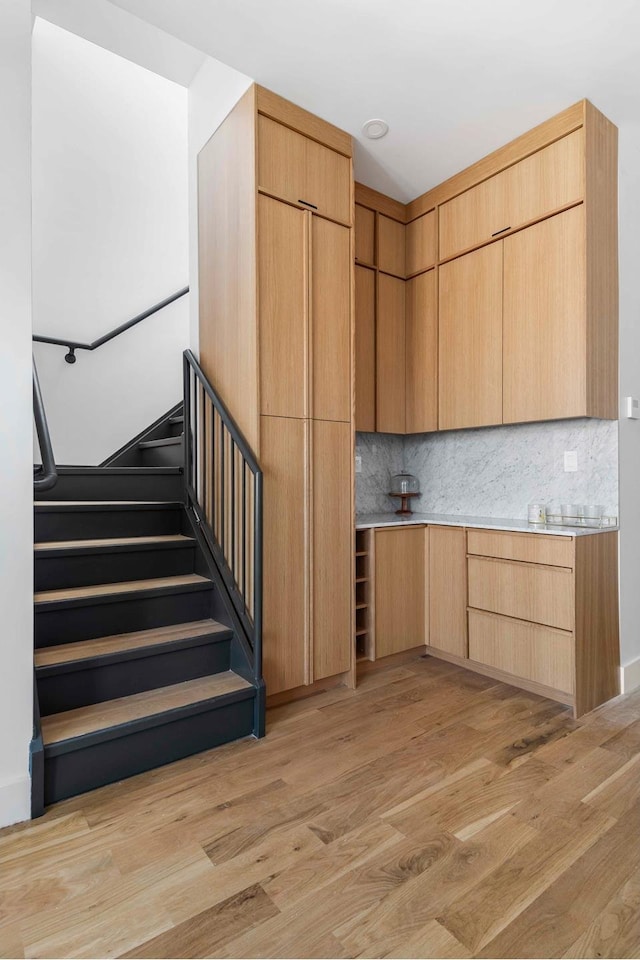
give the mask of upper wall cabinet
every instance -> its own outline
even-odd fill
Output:
[[[258,186],[260,190],[312,210],[318,213],[346,224],[351,224],[351,163],[347,157],[263,115],[258,116]]]
[[[380,214],[378,218],[378,244],[377,265],[380,271],[405,279],[406,270],[405,257],[405,224]]]
[[[568,205],[582,200],[584,193],[584,131],[580,129],[531,155],[442,205],[439,212],[439,256],[444,260],[555,212]]]
[[[587,407],[587,354],[585,229],[584,206],[580,205],[541,222],[506,239],[504,245],[504,423],[519,422],[583,416]]]
[[[398,203],[356,183],[356,198],[375,215],[366,221],[361,246],[377,246],[376,354],[377,358],[375,430],[404,433],[578,417],[617,419],[618,403],[617,129],[585,99],[538,126],[400,209]],[[355,295],[369,297],[362,314],[371,330],[371,279]],[[355,384],[358,398],[371,395],[371,355],[369,351],[366,391]],[[401,282],[406,285],[404,329],[399,318]],[[402,229],[405,241],[404,260],[400,248]],[[382,276],[398,281],[380,283]]]
[[[436,214],[435,209],[408,223],[406,227],[406,275],[410,277],[434,266],[437,260]]]
[[[375,265],[375,212],[372,210],[360,204],[355,204],[355,256],[356,262],[370,266]]]

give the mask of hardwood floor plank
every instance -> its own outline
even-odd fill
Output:
[[[471,957],[471,953],[437,920],[431,920],[422,928],[398,947],[394,949],[393,957],[399,960],[422,960],[422,958],[439,958],[439,960],[466,960]]]
[[[120,956],[128,958],[165,958],[187,956],[191,958],[206,958],[215,953],[216,947],[278,914],[278,910],[258,883],[245,888],[238,893],[195,915],[145,943]]]
[[[457,666],[428,657],[370,672],[356,692],[340,687],[268,712],[266,739],[231,744],[54,805],[41,820],[0,830],[0,956],[55,957],[133,956],[306,957],[640,956],[639,762],[640,693],[625,695],[574,722],[563,707],[501,683],[468,683]]]
[[[636,872],[632,877],[625,881],[621,888],[563,956],[567,958],[595,957],[600,958],[638,958],[638,919],[640,912],[640,872]]]
[[[627,878],[637,872],[640,867],[640,845],[637,840],[640,830],[640,802],[609,830],[540,895],[537,899],[500,933],[486,944],[477,956],[490,958],[517,956],[531,958],[562,955],[570,947],[601,912]]]
[[[403,941],[417,933],[430,921],[438,918],[449,904],[473,887],[505,860],[509,859],[534,836],[534,829],[508,815],[493,823],[467,842],[456,841],[444,855],[422,874],[386,896],[375,908],[351,917],[333,931],[349,951],[356,953],[384,951],[392,956]]]
[[[439,918],[442,924],[473,953],[490,941],[531,903],[565,870],[614,825],[614,820],[597,815],[583,807],[569,829],[566,821],[559,821],[544,833],[534,837],[511,857],[508,863],[501,864],[478,885],[450,904]]]

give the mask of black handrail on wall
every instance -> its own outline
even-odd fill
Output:
[[[33,335],[33,341],[67,347],[68,351],[64,359],[70,364],[76,363],[75,350],[85,350],[92,351],[144,320],[185,295],[190,291],[187,285],[173,294],[100,337],[90,343],[85,343],[71,340],[67,338],[63,339],[38,335]]]
[[[263,528],[263,475],[254,453],[221,399],[209,382],[192,352],[188,349],[184,354],[184,410],[185,484],[188,508],[193,509],[197,523],[213,555],[238,617],[253,651],[254,672],[257,679],[262,676]]]
[[[36,365],[34,358],[33,363],[33,405],[36,430],[42,461],[42,466],[34,469],[34,490],[47,490],[52,488],[57,482],[58,477],[44,405],[40,388]]]

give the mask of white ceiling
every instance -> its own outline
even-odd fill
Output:
[[[348,131],[356,138],[356,178],[405,202],[582,97],[588,97],[618,125],[640,121],[640,2],[634,0],[391,0],[110,0],[115,4],[246,74],[262,84]],[[376,142],[364,139],[360,132],[363,121],[375,117],[383,118],[391,125],[387,138]]]

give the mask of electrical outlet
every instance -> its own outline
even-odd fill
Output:
[[[360,455],[356,455],[355,458],[355,471],[357,474],[362,472],[362,458]]]
[[[577,451],[564,451],[564,472],[575,472],[578,470],[578,466]]]

